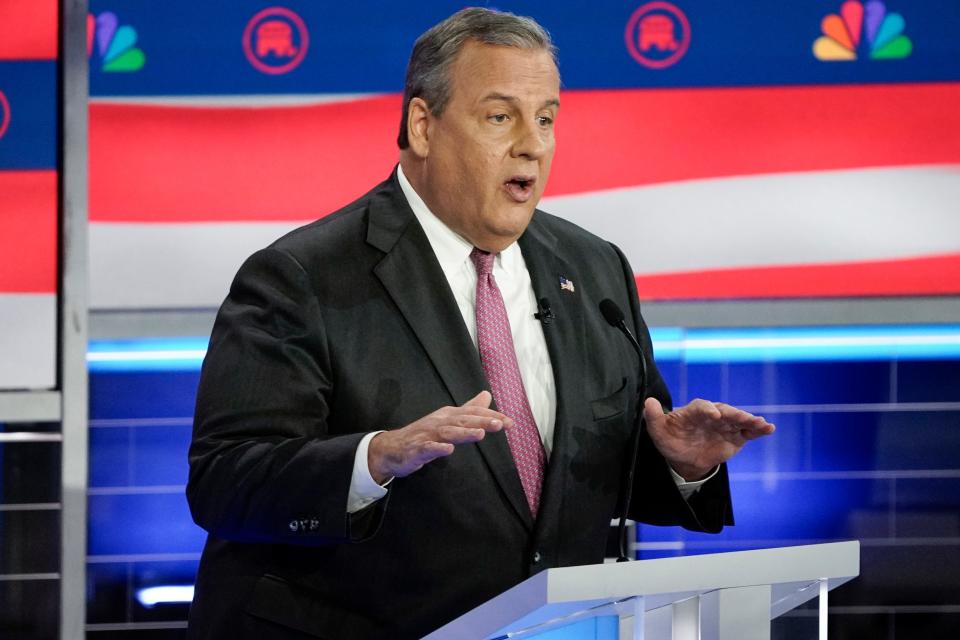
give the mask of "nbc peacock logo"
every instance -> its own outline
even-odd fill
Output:
[[[136,29],[129,25],[119,25],[117,14],[107,11],[95,16],[91,14],[87,18],[87,48],[88,56],[92,56],[94,49],[94,44],[100,57],[101,69],[106,72],[136,72],[144,66],[146,59],[144,52],[135,46],[139,38]]]
[[[822,19],[821,28],[823,35],[816,39],[813,45],[814,56],[821,61],[850,61],[858,59],[858,52],[876,60],[904,59],[911,54],[913,45],[909,37],[903,34],[905,27],[905,19],[899,13],[888,13],[885,3],[880,0],[871,0],[865,3],[855,0],[848,0],[842,4],[839,14],[829,14]]]

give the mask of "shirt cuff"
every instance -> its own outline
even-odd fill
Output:
[[[352,514],[361,510],[387,495],[388,491],[384,486],[391,482],[392,478],[382,486],[373,479],[369,469],[368,460],[369,443],[374,437],[384,431],[377,431],[365,435],[358,445],[355,457],[347,501],[347,513]]]
[[[702,485],[712,479],[718,472],[720,467],[719,465],[706,477],[700,480],[689,482],[673,470],[668,463],[668,468],[675,483],[683,498],[687,500],[695,493],[697,492]]]

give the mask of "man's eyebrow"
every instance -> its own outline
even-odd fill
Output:
[[[484,96],[481,100],[481,102],[499,101],[503,101],[511,103],[515,103],[519,101],[518,97],[496,92],[492,92]],[[553,98],[543,102],[543,107],[560,107],[560,102],[558,98]]]

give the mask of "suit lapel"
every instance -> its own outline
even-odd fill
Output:
[[[407,211],[386,210],[385,204],[397,204],[393,198],[375,198],[371,204],[368,241],[387,253],[374,269],[374,273],[383,285],[424,348],[456,405],[464,403],[486,386],[478,355],[472,343],[455,300],[426,237],[401,194],[402,206]],[[400,218],[404,224],[397,224]]]
[[[460,406],[483,389],[489,389],[477,351],[464,324],[462,315],[427,238],[412,212],[394,176],[371,198],[367,242],[387,253],[374,269],[375,275],[381,282],[422,345],[455,404]],[[533,522],[506,437],[502,432],[488,435],[476,445],[492,474],[514,510],[528,528],[532,530]]]
[[[541,535],[547,534],[546,528],[556,526],[564,493],[565,480],[569,470],[564,458],[570,448],[569,442],[571,421],[576,414],[576,399],[582,396],[582,373],[585,369],[583,305],[577,288],[578,276],[575,266],[558,254],[559,246],[556,238],[538,222],[536,215],[519,242],[531,278],[536,300],[547,299],[555,318],[548,324],[542,325],[555,380],[557,407],[550,463],[548,467],[537,525]],[[561,289],[561,277],[572,283],[574,290]]]

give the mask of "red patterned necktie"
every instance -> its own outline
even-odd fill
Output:
[[[539,431],[530,408],[519,369],[508,317],[501,294],[492,272],[496,255],[474,248],[470,256],[477,272],[476,303],[476,321],[478,345],[482,364],[498,410],[514,420],[516,426],[506,430],[506,435],[532,515],[536,518],[538,512],[546,462],[546,458]]]

